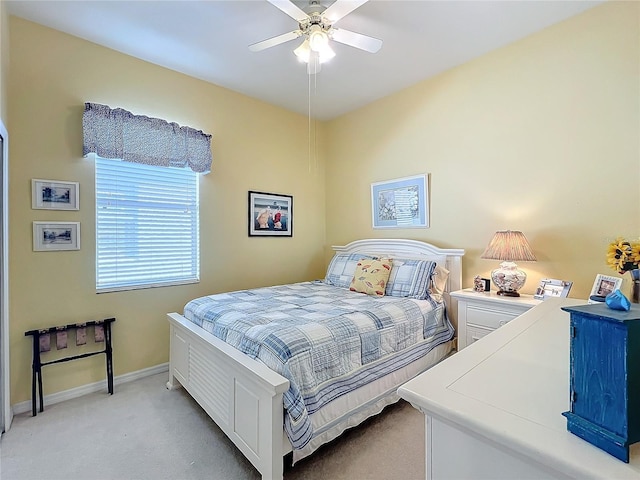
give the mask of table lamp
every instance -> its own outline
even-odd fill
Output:
[[[518,268],[516,261],[537,261],[524,234],[520,231],[512,231],[509,230],[496,232],[485,251],[480,258],[498,260],[502,261],[499,268],[492,271],[491,276],[493,282],[498,289],[497,295],[516,297],[520,297],[518,290],[526,283],[526,273]]]

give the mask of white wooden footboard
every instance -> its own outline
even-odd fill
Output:
[[[251,358],[195,325],[176,313],[169,313],[167,317],[170,323],[170,373],[167,387],[171,389],[182,385],[233,442],[262,475],[263,479],[281,479],[283,475],[283,456],[292,449],[283,432],[283,393],[289,389],[289,381],[263,364]],[[450,271],[446,292],[460,289],[462,281],[461,257],[465,254],[463,249],[442,249],[423,242],[401,239],[368,239],[353,242],[345,246],[333,247],[336,252],[378,254],[382,253],[395,257],[428,258],[446,256],[445,267]],[[445,299],[450,314],[454,313],[449,296],[445,292]]]
[[[178,313],[168,313],[167,317],[170,323],[170,372],[167,387],[172,389],[182,385],[233,442],[261,474],[263,479],[281,479],[283,475],[283,456],[291,450],[283,445],[283,393],[289,389],[289,381],[263,364],[254,360],[188,321]]]

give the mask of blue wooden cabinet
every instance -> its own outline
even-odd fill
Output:
[[[634,305],[629,312],[610,310],[604,303],[563,308],[570,316],[570,411],[562,413],[566,417],[568,430],[623,461],[629,463],[629,445],[640,440],[640,306]]]

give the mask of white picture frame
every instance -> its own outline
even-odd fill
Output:
[[[534,299],[544,300],[548,298],[566,298],[568,295],[573,283],[574,282],[554,279],[541,279],[540,283],[534,295]]]
[[[597,274],[589,298],[588,303],[601,303],[608,294],[620,288],[622,284],[623,279],[619,277],[608,276],[601,274]]]
[[[79,182],[73,182],[52,180],[36,179],[32,179],[32,209],[59,210],[79,210]]]
[[[33,221],[33,251],[57,251],[80,250],[80,222],[51,222]]]
[[[372,183],[371,188],[372,223],[374,229],[381,228],[429,228],[429,207],[428,174],[412,176]]]

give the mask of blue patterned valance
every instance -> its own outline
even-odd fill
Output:
[[[134,114],[120,108],[112,109],[104,104],[86,103],[83,118],[83,155],[94,153],[103,158],[117,159],[150,165],[169,167],[187,167],[196,172],[206,173],[210,171],[212,161],[211,146],[211,136],[200,131],[163,120]]]

